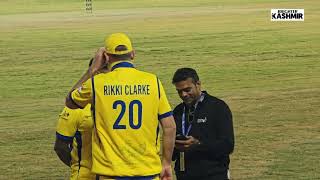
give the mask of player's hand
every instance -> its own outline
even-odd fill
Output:
[[[99,48],[95,55],[94,61],[93,62],[89,69],[90,76],[92,76],[96,74],[100,69],[108,63],[109,59],[107,54],[106,53],[106,49],[104,47],[100,47],[102,48]]]
[[[162,170],[160,174],[160,179],[163,180],[172,180],[173,178],[172,171],[170,163],[169,165],[164,165],[162,166]]]
[[[186,151],[190,149],[191,147],[192,146],[198,144],[199,144],[199,140],[195,138],[192,136],[186,136],[187,138],[187,140],[176,140],[175,143],[175,148],[181,151]]]

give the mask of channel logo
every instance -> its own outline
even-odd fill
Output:
[[[304,9],[271,9],[271,21],[304,21]]]

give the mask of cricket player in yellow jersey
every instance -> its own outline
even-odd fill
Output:
[[[70,180],[76,180],[95,179],[95,175],[91,173],[92,159],[91,161],[92,136],[93,122],[90,107],[90,103],[83,109],[70,109],[67,107],[64,108],[62,112],[59,116],[56,132],[56,137],[55,150],[60,159],[67,165],[71,167],[71,173]]]
[[[56,140],[54,148],[58,156],[66,165],[71,167],[71,173],[70,180],[86,180],[95,179],[95,175],[91,173],[92,159],[91,148],[92,150],[92,137],[93,121],[91,113],[91,105],[89,104],[83,109],[72,109],[65,107],[59,116],[56,132]],[[81,83],[77,82],[72,89],[75,89],[81,86]],[[89,78],[88,70],[81,78]],[[106,72],[108,71],[106,67],[103,67],[99,72]],[[89,68],[93,61],[93,57],[89,63]]]
[[[137,70],[134,66],[132,62],[135,55],[130,39],[123,33],[115,33],[106,38],[105,44],[105,48],[100,48],[96,55],[94,63],[90,68],[91,79],[82,79],[84,85],[68,94],[66,101],[66,105],[70,108],[82,108],[91,102],[93,107],[93,116],[95,127],[93,134],[92,151],[92,159],[93,161],[92,172],[98,175],[98,179],[141,179],[145,180],[157,179],[172,180],[171,164],[171,160],[175,139],[175,132],[176,128],[171,109],[163,87],[159,79],[153,74]],[[163,153],[162,164],[160,158],[157,143],[159,134],[159,122],[163,130]],[[99,68],[108,62],[111,72],[107,73],[103,73],[93,76]]]

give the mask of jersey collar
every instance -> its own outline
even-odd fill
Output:
[[[131,62],[127,61],[118,61],[120,62],[116,62],[112,64],[111,65],[111,71],[115,70],[114,69],[123,67],[128,68],[134,68],[134,66]]]

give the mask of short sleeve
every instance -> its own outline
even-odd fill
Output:
[[[83,108],[84,107],[88,104],[91,103],[92,97],[92,81],[93,80],[89,79],[87,81],[82,84],[82,86],[77,89],[74,90],[71,94],[71,98],[74,103],[79,106]]]
[[[72,141],[75,134],[76,133],[80,117],[79,111],[81,110],[77,109],[71,109],[67,107],[65,107],[61,113],[60,113],[56,130],[56,137],[59,139],[67,141]]]
[[[167,117],[171,116],[173,114],[172,111],[172,110],[169,103],[164,89],[160,80],[158,80],[158,84],[159,96],[159,104],[158,115],[158,119],[160,120]]]

